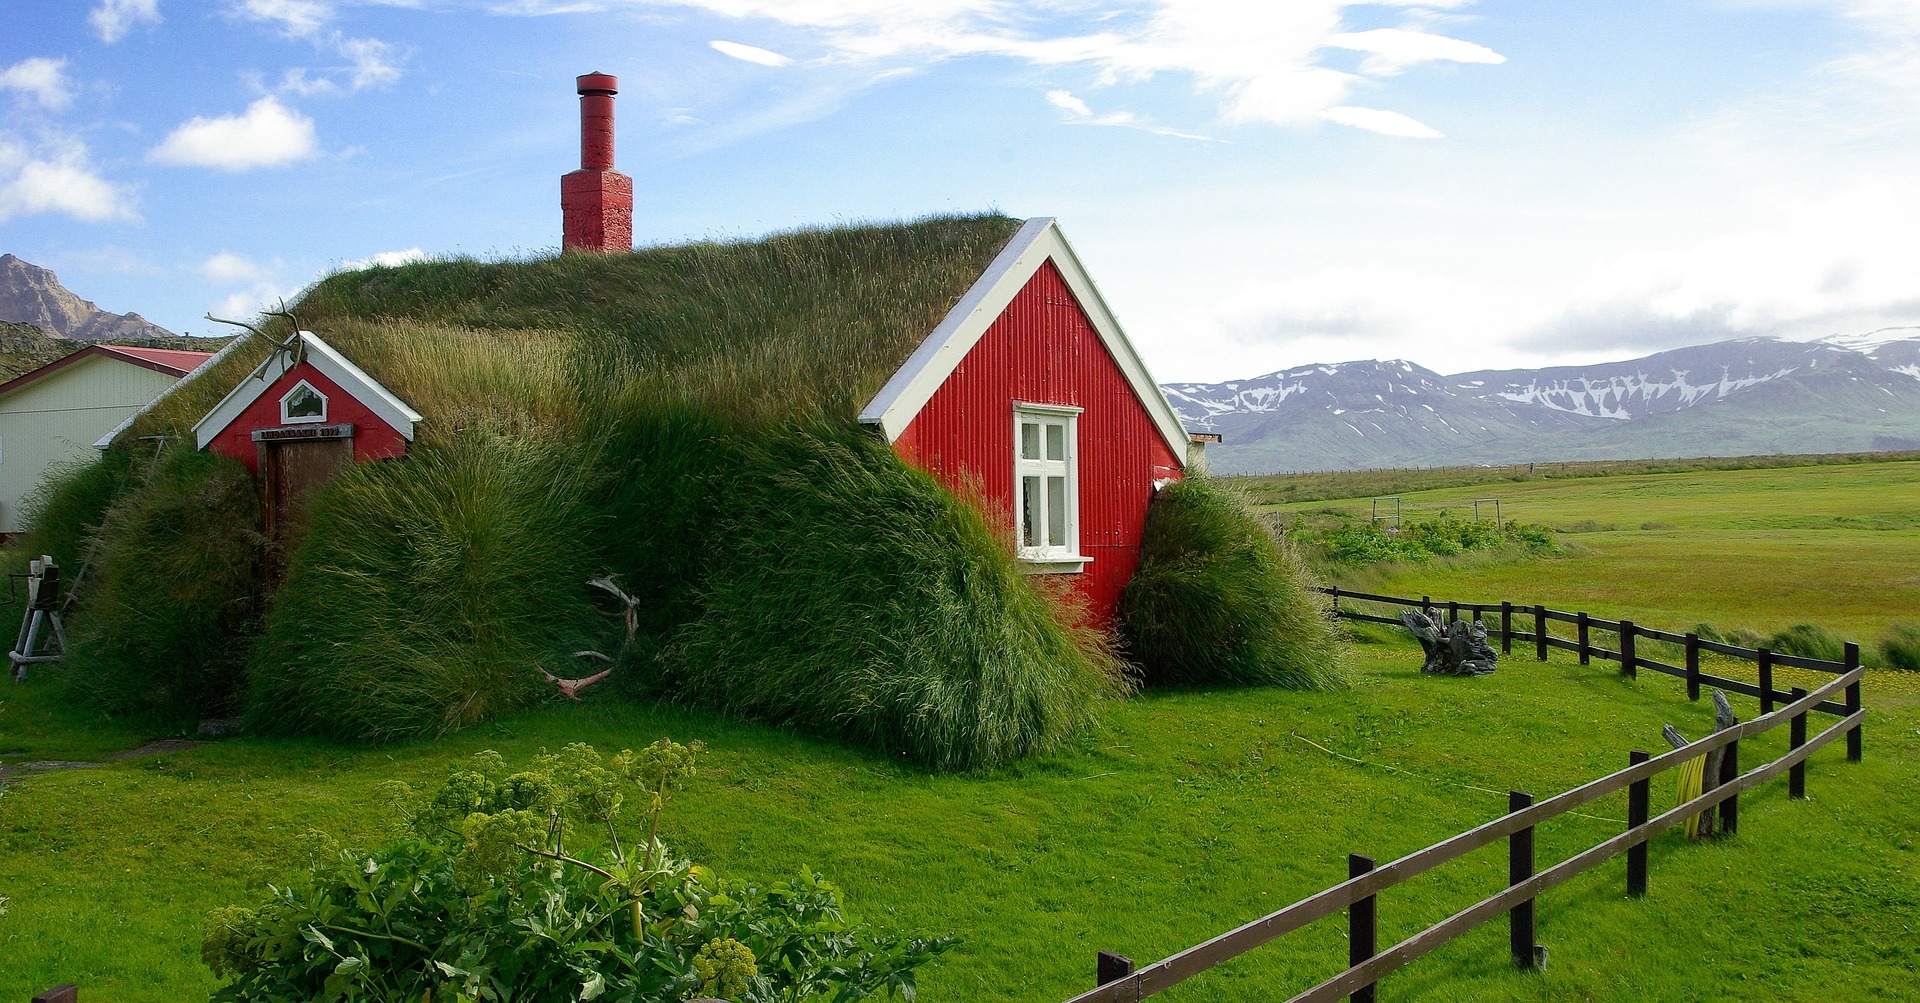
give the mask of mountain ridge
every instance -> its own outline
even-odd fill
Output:
[[[1841,452],[1920,448],[1920,338],[1792,342],[1769,338],[1747,338],[1665,351],[1623,361],[1528,370],[1477,370],[1445,376],[1406,360],[1366,360],[1305,366],[1223,383],[1173,383],[1162,388],[1190,431],[1221,434],[1224,442],[1209,447],[1209,465],[1217,473],[1269,473],[1277,471],[1793,452]]]
[[[118,314],[106,311],[66,289],[51,270],[28,262],[11,253],[0,254],[0,321],[30,324],[52,336],[83,341],[101,341],[177,337],[174,333],[147,320],[137,313]]]

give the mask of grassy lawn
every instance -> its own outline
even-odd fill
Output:
[[[13,898],[0,927],[0,998],[21,999],[60,981],[78,981],[92,1000],[192,999],[212,984],[197,959],[198,917],[212,906],[250,900],[301,864],[310,826],[359,842],[379,839],[385,819],[373,789],[389,777],[427,782],[469,752],[492,747],[515,759],[577,739],[614,749],[666,735],[709,743],[701,776],[667,816],[673,846],[730,874],[767,878],[813,864],[843,886],[856,912],[902,928],[958,932],[967,943],[924,974],[925,1000],[1059,1000],[1089,986],[1095,950],[1118,950],[1146,963],[1336,882],[1349,851],[1390,859],[1499,814],[1509,788],[1546,796],[1624,765],[1629,748],[1657,748],[1661,722],[1698,734],[1710,715],[1664,676],[1627,684],[1605,669],[1514,658],[1491,678],[1422,678],[1408,644],[1359,645],[1360,688],[1344,694],[1307,695],[1267,689],[1146,695],[1112,707],[1103,730],[1074,750],[987,775],[936,775],[823,741],[668,708],[598,704],[546,707],[442,741],[375,749],[242,737],[159,758],[38,776],[0,795],[0,892]],[[1694,846],[1671,834],[1654,845],[1650,898],[1627,901],[1618,861],[1549,894],[1540,908],[1540,937],[1553,953],[1546,973],[1524,976],[1506,968],[1504,926],[1487,926],[1388,980],[1392,999],[1899,998],[1910,992],[1920,958],[1920,861],[1912,825],[1920,810],[1911,781],[1920,756],[1920,679],[1882,672],[1868,678],[1868,761],[1848,765],[1839,746],[1821,752],[1810,771],[1811,802],[1791,803],[1777,784],[1743,800],[1741,834],[1721,843]],[[1331,974],[1345,954],[1340,919],[1321,922],[1167,994],[1170,999],[1269,1000]],[[1383,939],[1398,939],[1497,889],[1506,863],[1496,846],[1382,897]],[[1615,797],[1540,830],[1543,866],[1619,829],[1625,803]],[[43,683],[8,693],[10,717],[55,694]],[[1750,764],[1785,747],[1778,734],[1742,757]],[[1299,738],[1366,763],[1336,759]]]
[[[1648,672],[1630,683],[1602,662],[1582,669],[1564,652],[1541,664],[1517,651],[1492,677],[1444,679],[1419,676],[1417,648],[1382,632],[1353,647],[1356,689],[1323,695],[1258,688],[1148,693],[1114,705],[1076,747],[994,772],[943,775],[820,739],[674,707],[603,702],[547,705],[437,741],[376,747],[242,736],[176,754],[34,776],[0,793],[0,1000],[23,999],[58,982],[79,982],[87,1000],[172,1001],[201,997],[213,984],[197,958],[200,915],[218,905],[252,902],[304,864],[310,828],[363,844],[382,839],[389,820],[374,791],[388,778],[430,783],[469,753],[490,747],[515,760],[580,739],[609,751],[666,736],[707,743],[701,774],[667,812],[664,835],[677,850],[732,876],[772,879],[810,863],[841,885],[854,912],[897,928],[959,934],[966,943],[921,974],[923,1000],[1060,1001],[1091,986],[1095,950],[1114,950],[1147,964],[1339,881],[1350,851],[1386,861],[1499,815],[1512,788],[1545,797],[1624,766],[1630,749],[1661,750],[1662,722],[1697,736],[1711,726],[1709,705],[1687,703],[1680,681]],[[1841,742],[1809,763],[1809,802],[1790,802],[1783,779],[1742,798],[1739,835],[1700,845],[1669,832],[1651,847],[1651,895],[1629,901],[1619,859],[1545,895],[1539,907],[1539,938],[1552,952],[1545,972],[1520,974],[1507,965],[1505,923],[1489,924],[1386,980],[1383,997],[1395,1000],[1772,1000],[1911,999],[1920,976],[1920,674],[1870,671],[1865,763],[1847,764]],[[1388,592],[1532,601],[1674,629],[1702,620],[1769,628],[1812,619],[1865,642],[1920,607],[1920,530],[1913,513],[1920,464],[1670,474],[1501,485],[1504,516],[1564,527],[1592,524],[1575,555],[1536,563],[1399,570],[1367,582]],[[155,736],[65,705],[53,668],[24,686],[0,685],[0,760],[98,757]],[[1310,926],[1163,994],[1169,1000],[1270,1000],[1289,996],[1343,967],[1344,919]],[[1495,845],[1382,895],[1382,944],[1390,944],[1495,891],[1505,882],[1505,850]],[[1541,827],[1537,860],[1545,867],[1622,829],[1626,804],[1618,795]],[[1741,751],[1749,767],[1785,751],[1784,728]],[[1408,504],[1457,505],[1477,488],[1408,496]],[[1673,798],[1670,774],[1655,782],[1655,808]],[[1783,669],[1780,686],[1811,680]]]
[[[1427,595],[1463,601],[1535,603],[1612,618],[1625,615],[1644,626],[1681,632],[1702,621],[1768,631],[1812,621],[1869,646],[1895,621],[1920,619],[1920,461],[1726,471],[1695,471],[1434,489],[1401,495],[1406,519],[1448,511],[1471,518],[1474,498],[1499,497],[1503,519],[1559,528],[1572,553],[1537,563],[1482,564],[1465,560],[1389,569],[1342,583],[1397,595]],[[1295,517],[1369,519],[1372,501],[1361,498],[1273,506],[1284,521]]]

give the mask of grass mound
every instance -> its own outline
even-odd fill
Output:
[[[131,485],[102,517],[109,523],[86,584],[86,614],[75,622],[71,671],[82,689],[107,711],[181,721],[229,710],[243,690],[243,667],[258,613],[260,538],[256,491],[245,467],[231,459],[176,446],[160,458],[143,481]],[[111,481],[128,478],[128,461],[110,454],[93,468],[67,480],[61,489],[80,499],[97,500]],[[74,525],[76,515],[64,511],[54,527]]]
[[[332,484],[312,510],[306,541],[295,551],[252,660],[251,717],[263,727],[373,740],[441,734],[553,692],[537,668],[574,676],[564,652],[595,643],[600,626],[583,586],[594,558],[588,541],[596,520],[588,504],[593,480],[576,452],[555,445],[472,434],[415,449],[404,463],[357,464]]]
[[[1880,643],[1879,648],[1884,667],[1920,672],[1920,622],[1907,622],[1894,625]]]
[[[1346,685],[1339,661],[1339,626],[1326,613],[1304,568],[1250,510],[1244,499],[1203,478],[1191,477],[1160,490],[1149,507],[1142,547],[1142,563],[1123,593],[1121,614],[1126,650],[1142,667],[1148,684],[1240,683],[1267,684],[1304,689],[1328,689]]]
[[[1780,654],[1839,662],[1845,660],[1845,646],[1843,640],[1826,628],[1816,624],[1804,623],[1788,627],[1769,636],[1758,646]]]
[[[867,745],[944,768],[970,768],[1053,748],[1093,719],[1099,701],[1127,689],[1119,663],[1097,631],[1069,624],[1017,569],[1008,542],[998,537],[981,514],[870,436],[817,427],[774,437],[744,450],[715,555],[724,554],[703,592],[704,611],[662,656],[665,686],[682,698],[738,714],[846,734]]]

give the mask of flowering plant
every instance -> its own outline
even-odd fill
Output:
[[[510,774],[498,753],[484,752],[425,797],[398,781],[388,787],[407,829],[399,840],[365,853],[322,842],[312,867],[256,908],[231,906],[211,912],[204,923],[203,958],[217,976],[233,980],[213,994],[212,1001],[421,1001],[425,1003],[560,1003],[577,1000],[642,1003],[712,997],[756,1003],[860,1000],[884,991],[914,999],[914,969],[956,945],[955,938],[884,935],[842,912],[838,889],[810,870],[766,886],[722,880],[707,869],[673,857],[658,837],[659,814],[694,770],[693,749],[664,740],[608,758],[579,742]],[[622,825],[638,816],[645,822],[645,837],[621,839]],[[592,853],[579,847],[587,832],[606,842]]]

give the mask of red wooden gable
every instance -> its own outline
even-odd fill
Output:
[[[205,447],[210,451],[235,458],[245,463],[254,475],[258,476],[258,449],[251,436],[255,430],[282,427],[280,404],[282,398],[304,380],[328,399],[327,425],[353,424],[353,458],[355,462],[395,457],[405,454],[408,439],[389,422],[310,362],[301,362],[278,377],[234,419],[214,434]]]
[[[1003,526],[1014,525],[1014,402],[1078,407],[1080,552],[1092,560],[1072,580],[1072,589],[1099,622],[1108,623],[1117,611],[1121,591],[1138,565],[1141,533],[1156,481],[1179,478],[1182,464],[1159,434],[1147,409],[1052,260],[1041,265],[893,442],[902,456],[928,470],[954,490],[978,490]]]

